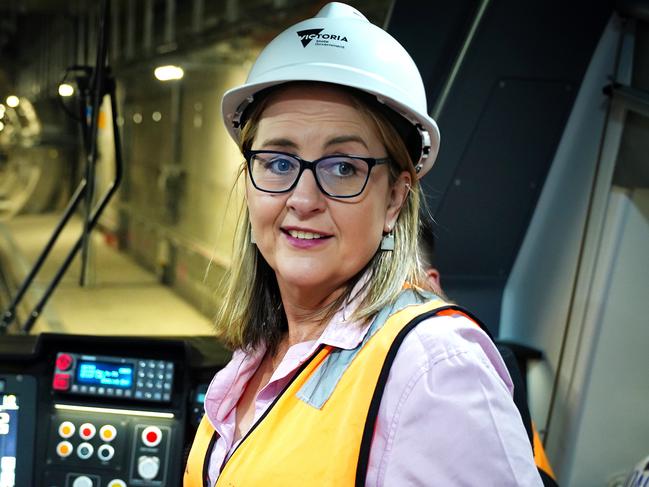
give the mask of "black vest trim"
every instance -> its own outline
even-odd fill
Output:
[[[271,411],[276,404],[282,397],[291,385],[304,370],[316,357],[324,347],[324,345],[320,345],[315,351],[310,358],[303,363],[298,369],[282,390],[263,413],[256,423],[249,428],[248,432],[244,435],[235,449],[229,457],[222,463],[219,475],[223,470],[228,461],[232,458],[242,444],[265,418]],[[209,458],[206,458],[205,465],[209,465]],[[208,456],[211,454],[212,445],[210,445]]]
[[[214,446],[218,438],[218,432],[214,431],[207,449],[207,455],[203,463],[203,471],[202,475],[203,483],[203,487],[209,487],[209,471],[210,457]]]

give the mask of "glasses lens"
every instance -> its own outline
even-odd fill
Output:
[[[367,180],[369,169],[368,165],[365,161],[348,156],[333,156],[321,160],[316,167],[316,174],[321,185],[326,192],[333,196],[352,196],[361,192]]]
[[[287,155],[282,154],[264,153],[254,154],[251,160],[251,176],[254,183],[259,189],[272,192],[285,191],[293,184],[299,173],[300,167],[299,161]]]

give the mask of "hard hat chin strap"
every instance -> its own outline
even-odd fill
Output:
[[[245,99],[243,103],[241,103],[234,114],[232,118],[232,124],[235,129],[239,131],[242,129],[242,126],[245,121],[243,118],[243,116],[246,110],[252,103],[254,99],[254,95],[250,95]]]
[[[431,138],[429,132],[423,128],[420,124],[416,124],[417,131],[418,131],[421,138],[421,153],[418,161],[415,166],[415,170],[418,175],[423,167],[425,160],[429,157],[432,145],[431,142]]]

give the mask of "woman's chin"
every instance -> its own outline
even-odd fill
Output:
[[[321,266],[294,266],[286,265],[280,267],[276,272],[277,279],[280,287],[290,292],[312,292],[320,293],[335,289],[340,286],[336,284],[341,281],[340,277],[331,273],[331,267]]]
[[[278,281],[287,288],[298,288],[302,289],[315,288],[322,288],[327,286],[331,279],[316,272],[308,272],[300,273],[295,270],[291,270],[291,272],[283,273],[277,275]]]

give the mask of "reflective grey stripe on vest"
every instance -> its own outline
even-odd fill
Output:
[[[380,329],[391,315],[411,305],[421,304],[432,299],[440,299],[432,293],[419,290],[405,289],[393,305],[385,308],[378,313],[369,328],[362,342],[356,347],[352,349],[334,349],[325,359],[310,378],[297,393],[297,397],[306,403],[320,410],[332,394],[342,376],[366,342]]]

